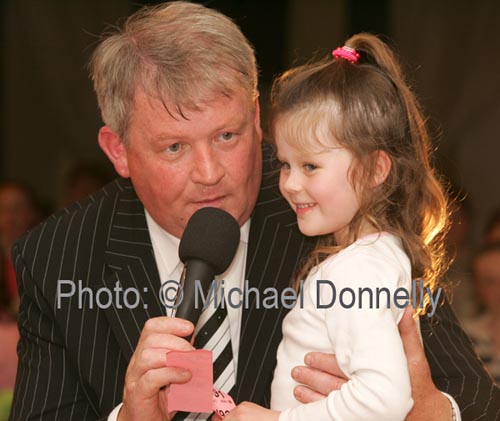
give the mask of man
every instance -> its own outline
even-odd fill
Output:
[[[262,156],[255,54],[237,27],[223,15],[195,4],[178,2],[138,12],[126,22],[123,30],[100,43],[92,62],[93,79],[105,125],[99,132],[99,143],[122,178],[86,200],[58,213],[17,243],[13,251],[22,299],[19,321],[21,336],[18,352],[20,359],[12,419],[94,419],[110,415],[121,420],[163,420],[171,418],[166,399],[170,384],[187,382],[190,374],[184,369],[164,367],[167,349],[189,350],[193,347],[183,338],[194,330],[192,324],[169,316],[157,295],[162,280],[177,279],[183,266],[177,260],[176,247],[190,216],[200,207],[215,206],[230,212],[241,225],[242,240],[228,276],[240,284],[246,278],[251,286],[263,291],[266,287],[285,288],[311,244],[297,231],[294,214],[277,193],[275,171],[266,147]],[[254,297],[247,309],[227,309],[235,370],[233,396],[237,402],[248,400],[267,406],[284,308],[258,309]],[[478,394],[491,396],[492,387],[459,329],[447,330],[455,322],[446,305],[439,313],[440,323],[434,336],[445,345],[444,349],[428,340],[433,361],[445,360],[448,370],[435,369],[435,380],[443,391],[450,391],[461,406],[470,405]],[[413,374],[416,416],[426,416],[425,408],[432,408],[434,419],[451,419],[450,403],[434,386],[421,360]],[[303,368],[297,374],[298,381],[312,386],[316,393],[328,393],[335,378],[321,371],[306,381],[311,369]],[[312,355],[320,360],[314,366],[335,373],[333,357]],[[139,299],[125,302],[125,292],[141,291]],[[299,389],[305,400],[317,398],[310,389]],[[474,375],[475,385],[461,389],[464,379]],[[101,296],[111,290],[114,298],[103,304]],[[483,414],[490,398],[473,410]],[[468,365],[465,371],[448,364]],[[60,280],[65,280],[63,292]]]

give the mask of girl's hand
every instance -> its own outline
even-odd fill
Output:
[[[229,414],[224,417],[223,421],[252,421],[257,419],[260,421],[278,421],[279,416],[280,412],[270,410],[250,402],[243,402],[235,408],[229,412]],[[219,417],[215,415],[212,419],[212,421],[222,421]]]

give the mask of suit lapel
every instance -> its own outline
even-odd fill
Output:
[[[122,181],[123,191],[116,196],[105,254],[105,265],[103,277],[95,282],[93,286],[96,291],[102,286],[114,292],[118,285],[120,293],[113,296],[112,305],[104,310],[113,332],[127,361],[129,361],[134,351],[144,324],[150,318],[165,315],[164,308],[161,304],[158,294],[161,285],[145,217],[144,208],[128,180]]]

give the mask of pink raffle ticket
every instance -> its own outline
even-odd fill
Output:
[[[214,412],[222,418],[235,406],[233,399],[228,394],[213,388],[213,373],[212,352],[207,350],[196,350],[192,351],[168,351],[166,357],[168,367],[181,367],[190,370],[192,374],[191,380],[183,384],[171,384],[167,399],[169,411],[203,412],[208,413]]]

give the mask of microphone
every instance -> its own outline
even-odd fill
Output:
[[[179,258],[185,265],[185,274],[182,288],[183,299],[177,308],[175,317],[181,318],[191,321],[195,326],[199,318],[203,307],[200,305],[195,309],[195,281],[199,281],[202,287],[205,298],[215,276],[224,273],[232,262],[240,240],[240,228],[238,222],[227,212],[218,208],[206,207],[198,210],[190,218],[180,241],[179,250]]]

